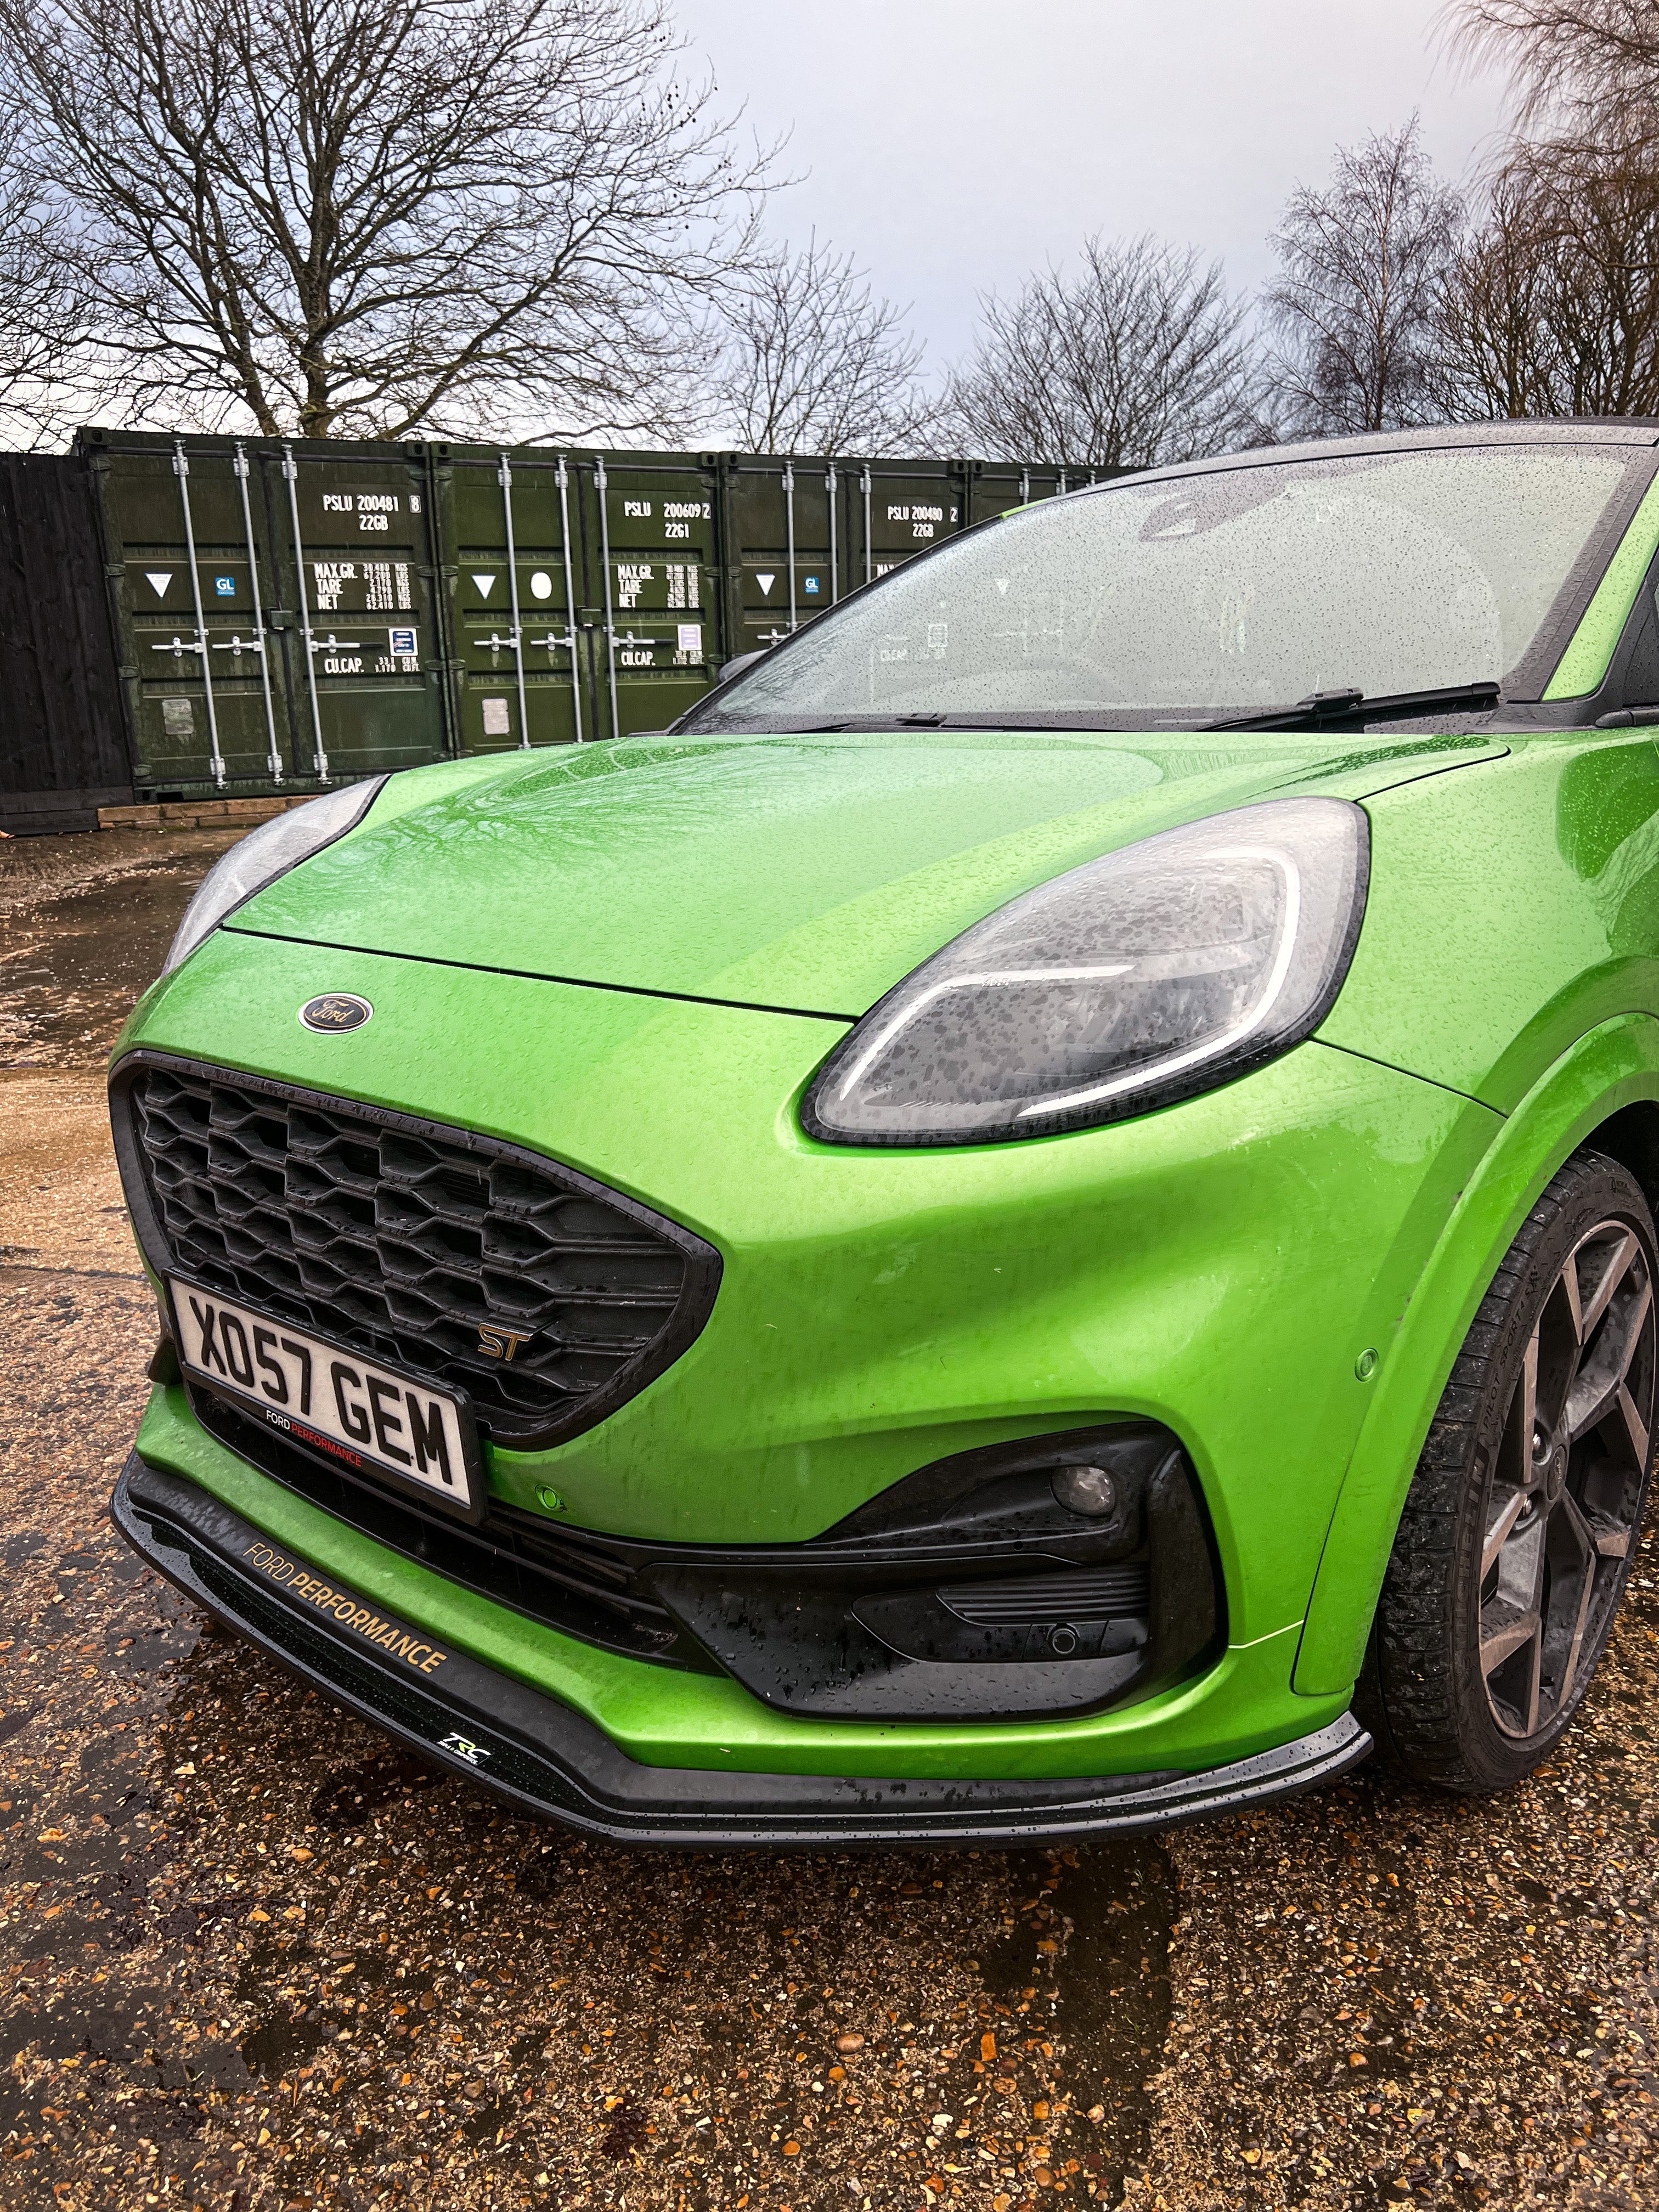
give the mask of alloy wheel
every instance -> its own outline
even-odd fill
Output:
[[[1525,1741],[1549,1729],[1587,1679],[1608,1629],[1640,1512],[1653,1426],[1656,1370],[1653,1286],[1644,1244],[1627,1222],[1608,1218],[1579,1238],[1550,1291],[1528,1340],[1491,1475],[1485,1516],[1479,1597],[1480,1668],[1493,1719],[1504,1735]]]

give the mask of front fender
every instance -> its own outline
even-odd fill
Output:
[[[1348,1465],[1323,1547],[1293,1674],[1295,1691],[1310,1696],[1338,1692],[1357,1679],[1407,1492],[1436,1408],[1478,1307],[1527,1214],[1562,1163],[1615,1112],[1634,1103],[1659,1100],[1659,1019],[1634,1012],[1602,1023],[1547,1068],[1505,1121],[1451,1213],[1376,1376],[1375,1395]]]

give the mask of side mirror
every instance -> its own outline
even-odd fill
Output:
[[[716,677],[714,688],[720,688],[763,658],[769,648],[760,648],[738,656],[724,664]]]

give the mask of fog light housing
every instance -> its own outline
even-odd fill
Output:
[[[644,1570],[658,1602],[751,1694],[782,1711],[823,1718],[893,1721],[1055,1718],[1105,1710],[1193,1674],[1225,1645],[1224,1598],[1198,1478],[1176,1433],[1153,1421],[1109,1418],[1085,1427],[972,1449],[920,1468],[805,1544],[715,1556],[688,1549]]]
[[[1109,1517],[1116,1511],[1119,1501],[1117,1486],[1111,1473],[1104,1467],[1091,1464],[1073,1464],[1058,1468],[1051,1479],[1051,1490],[1057,1503],[1068,1510],[1085,1517],[1096,1519]]]

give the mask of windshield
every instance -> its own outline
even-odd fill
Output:
[[[1326,690],[1354,689],[1371,696],[1501,679],[1522,660],[1587,539],[1635,462],[1616,447],[1535,446],[1361,453],[1111,486],[1019,510],[938,550],[823,616],[681,720],[686,731],[787,729],[830,720],[911,716],[1174,725],[1274,708]]]

